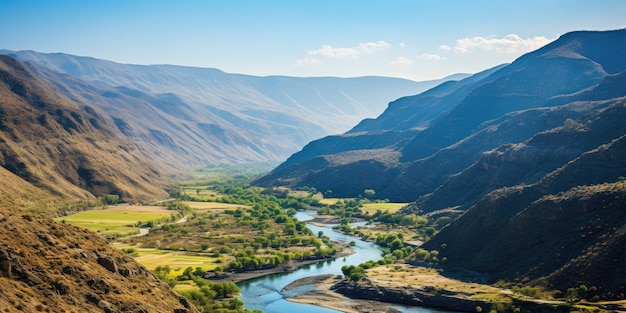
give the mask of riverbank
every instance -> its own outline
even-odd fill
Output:
[[[334,259],[351,255],[355,251],[348,245],[341,245],[339,252],[329,258],[325,258],[297,261],[292,260],[272,268],[238,273],[224,273],[219,276],[208,277],[211,281],[220,282],[235,282],[235,283],[262,277],[268,275],[291,272],[295,271],[307,265]]]
[[[570,312],[579,309],[563,301],[534,299],[515,294],[509,290],[482,284],[466,282],[446,277],[434,269],[401,265],[389,265],[368,270],[368,277],[357,283],[345,281],[340,275],[323,275],[315,277],[308,277],[294,282],[283,289],[285,291],[307,285],[315,286],[286,300],[293,302],[316,305],[344,312],[399,312],[392,307],[398,305],[425,307],[460,312],[477,312],[478,306],[482,312],[488,312],[494,310],[498,312]],[[596,305],[594,309],[598,312],[610,312],[600,305]]]
[[[339,311],[349,313],[372,313],[376,312],[387,313],[402,313],[399,310],[392,308],[393,304],[373,300],[353,299],[332,290],[333,286],[343,281],[343,277],[339,275],[321,275],[317,276],[309,277],[294,281],[281,290],[282,293],[300,287],[308,285],[314,285],[313,290],[307,291],[296,296],[287,298],[288,301],[305,304],[320,306]]]

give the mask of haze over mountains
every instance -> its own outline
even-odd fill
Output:
[[[216,69],[160,65],[147,66],[121,64],[98,59],[61,54],[44,54],[31,51],[17,52],[2,50],[7,54],[29,64],[41,77],[71,99],[79,103],[89,103],[102,109],[110,116],[118,129],[128,138],[134,141],[146,152],[155,156],[151,158],[166,170],[171,167],[178,170],[210,165],[281,161],[310,141],[331,134],[344,132],[363,118],[375,116],[382,111],[386,103],[401,96],[423,91],[444,81],[415,82],[396,78],[376,77],[342,78],[325,77],[317,78],[302,78],[278,76],[262,77],[225,73]],[[465,76],[459,75],[451,78],[460,78]]]

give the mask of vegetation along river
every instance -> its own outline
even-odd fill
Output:
[[[296,280],[307,277],[329,274],[338,275],[342,274],[341,268],[345,265],[357,265],[366,261],[382,259],[381,249],[378,245],[336,232],[331,227],[320,227],[308,224],[309,228],[316,234],[321,231],[333,241],[347,243],[353,241],[357,244],[352,247],[355,251],[352,255],[308,265],[293,272],[268,275],[254,279],[237,283],[241,291],[240,299],[244,301],[246,308],[262,310],[266,313],[282,313],[287,312],[310,313],[334,313],[338,311],[316,306],[291,302],[287,301],[286,298],[308,290],[314,286],[305,286],[293,289],[286,292],[280,292],[284,287]],[[393,306],[403,312],[419,313],[446,312],[432,309],[413,307]],[[304,221],[311,219],[314,212],[299,212],[296,216],[299,220]]]

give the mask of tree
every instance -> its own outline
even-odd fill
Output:
[[[365,275],[365,270],[362,266],[346,265],[348,266],[343,266],[341,270],[345,277],[350,280],[355,282],[361,280]]]
[[[365,189],[364,192],[364,197],[368,199],[373,199],[376,193],[374,189]]]
[[[570,303],[574,303],[578,301],[580,298],[579,293],[577,288],[568,288],[566,292],[566,301]]]
[[[104,196],[104,202],[109,205],[113,205],[118,203],[119,201],[119,197],[118,195],[108,194]]]

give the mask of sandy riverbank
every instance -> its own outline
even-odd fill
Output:
[[[391,308],[392,304],[369,300],[357,300],[349,298],[330,289],[332,286],[343,280],[342,276],[332,275],[321,275],[301,279],[295,281],[283,288],[282,292],[306,285],[315,285],[315,289],[303,293],[291,298],[287,298],[288,301],[325,307],[331,309],[348,313],[366,313],[373,312],[398,313],[401,311]]]

